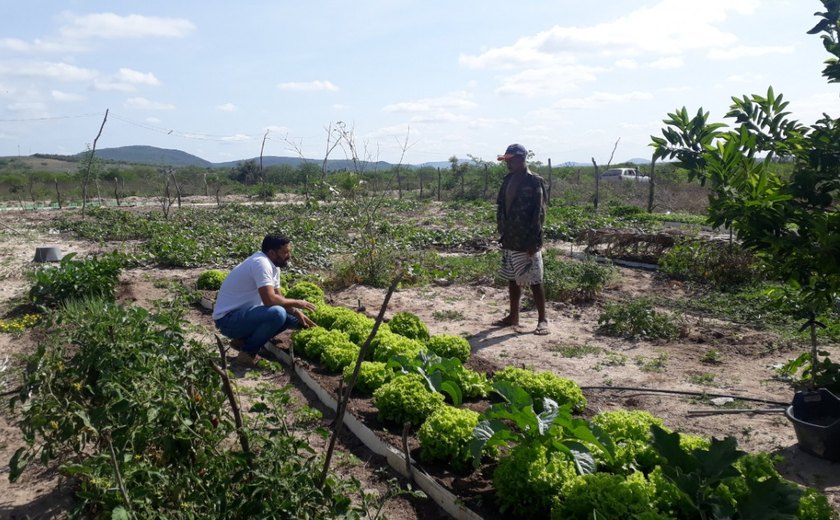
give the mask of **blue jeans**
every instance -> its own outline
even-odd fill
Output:
[[[280,305],[268,307],[260,305],[248,308],[244,307],[231,312],[215,321],[216,326],[223,335],[232,339],[240,339],[244,341],[244,346],[241,350],[252,355],[258,353],[260,348],[270,339],[286,329],[301,329],[301,324],[297,317],[291,315]]]

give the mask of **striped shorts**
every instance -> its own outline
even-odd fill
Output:
[[[502,249],[502,261],[501,268],[499,272],[500,277],[508,281],[514,281],[520,286],[528,286],[542,284],[544,274],[542,252],[538,251],[532,256],[525,252]]]

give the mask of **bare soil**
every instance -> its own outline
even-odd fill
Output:
[[[725,321],[686,316],[682,338],[667,342],[629,341],[599,335],[597,320],[604,302],[656,295],[674,299],[692,297],[686,287],[645,271],[621,268],[619,281],[606,291],[600,301],[589,305],[549,303],[550,335],[534,335],[536,311],[526,301],[519,328],[493,326],[492,322],[507,314],[507,289],[481,285],[448,285],[398,290],[392,297],[385,319],[400,311],[411,311],[427,323],[432,334],[459,334],[468,338],[473,352],[470,367],[488,372],[510,365],[551,371],[581,384],[588,401],[586,417],[604,410],[621,408],[646,410],[663,419],[668,427],[689,433],[718,437],[734,436],[742,450],[777,453],[785,459],[778,468],[786,478],[824,491],[835,509],[840,511],[840,465],[807,455],[798,448],[794,431],[782,412],[711,414],[722,409],[699,397],[654,393],[649,390],[672,390],[748,397],[789,404],[794,389],[774,377],[773,366],[785,362],[802,352],[788,340],[772,333]],[[16,417],[4,406],[0,414],[0,518],[59,518],[72,502],[70,483],[61,484],[55,468],[31,468],[18,483],[8,484],[8,459],[24,441],[14,423]],[[35,246],[57,245],[65,252],[93,253],[108,248],[33,229],[34,220],[47,221],[50,213],[4,214],[0,234],[0,318],[22,305],[28,284],[23,273],[30,268]],[[137,269],[123,272],[118,298],[123,302],[149,306],[170,294],[160,280],[192,284],[200,270]],[[456,475],[441,467],[423,466],[487,518],[499,518],[492,510],[491,466],[471,475]],[[384,490],[386,479],[394,476],[385,463],[348,436],[344,437],[340,457],[350,462],[340,468],[359,478],[365,488]],[[383,289],[356,286],[326,295],[334,305],[364,306],[368,315],[375,316],[385,296]],[[446,518],[431,501],[399,499],[388,501],[386,513],[389,518]],[[20,335],[0,334],[0,368],[5,357],[13,368],[20,365],[19,357],[36,347],[28,333]],[[372,427],[380,427],[384,437],[398,446],[401,433],[379,424],[369,399],[355,398],[349,409]],[[282,385],[291,382],[296,401],[322,409],[326,426],[331,416],[290,372],[262,375]],[[208,314],[197,307],[188,314],[196,339],[213,342],[213,324]],[[338,379],[312,367],[312,371],[325,387],[335,392]],[[16,384],[11,369],[0,373],[0,392],[11,390]],[[719,364],[702,362],[710,348],[719,351]],[[752,409],[783,408],[779,405],[743,402]],[[571,347],[584,347],[581,357],[567,357]],[[255,385],[260,379],[241,377],[239,385]],[[409,447],[416,459],[418,446],[412,437]],[[279,337],[281,346],[289,343],[288,333]],[[313,439],[315,449],[323,448],[319,440]],[[826,347],[837,357],[837,346]],[[617,390],[628,386],[636,390]]]

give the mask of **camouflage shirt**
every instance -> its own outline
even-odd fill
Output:
[[[497,209],[496,213],[497,227],[500,237],[500,243],[504,249],[519,251],[525,251],[542,248],[543,239],[543,227],[547,202],[547,195],[544,178],[527,171],[523,174],[508,173],[504,178],[497,197]],[[508,194],[508,187],[514,188],[515,192]],[[516,175],[522,176],[515,179]]]

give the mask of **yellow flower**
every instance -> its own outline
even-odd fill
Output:
[[[50,421],[49,425],[51,429],[56,430],[59,428],[59,425],[57,421],[53,420],[54,421]]]

